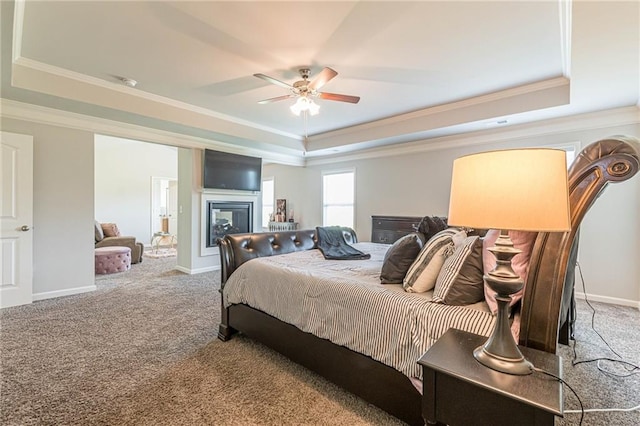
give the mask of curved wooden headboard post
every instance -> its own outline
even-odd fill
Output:
[[[565,280],[573,271],[569,270],[570,256],[576,254],[578,230],[582,220],[591,206],[609,183],[627,180],[636,174],[640,167],[640,141],[632,137],[616,136],[593,143],[584,148],[569,169],[569,194],[572,229],[565,233],[539,233],[532,252],[525,293],[522,303],[519,344],[553,353],[556,352],[561,317],[572,293],[572,289],[565,285]]]

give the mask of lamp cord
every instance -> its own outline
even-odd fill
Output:
[[[580,411],[576,410],[574,411],[582,413],[580,417],[579,425],[582,425],[583,420],[585,411],[583,404],[576,391],[564,380],[558,376],[554,374],[541,369],[534,366],[532,366],[532,370],[534,371],[551,377],[568,387],[577,399],[580,406]],[[570,411],[564,411],[567,413]]]
[[[602,357],[577,361],[576,340],[574,337],[574,344],[572,345],[573,355],[572,365],[574,366],[585,363],[597,362],[597,366],[598,370],[605,374],[612,376],[624,378],[640,373],[640,366],[624,360],[622,356],[612,348],[610,344],[606,340],[595,328],[595,318],[596,310],[591,304],[587,297],[586,287],[585,282],[579,262],[576,262],[582,285],[584,297],[586,303],[592,311],[591,320],[591,328],[605,344],[613,354],[614,354],[620,359],[614,359],[606,357]],[[629,374],[619,374],[608,371],[602,368],[600,362],[602,361],[608,361],[622,364]]]
[[[592,311],[591,326],[593,330],[611,351],[620,359],[616,359],[604,357],[577,361],[577,357],[576,346],[577,340],[572,336],[573,344],[572,346],[573,354],[572,366],[593,362],[597,362],[597,366],[598,370],[607,375],[624,378],[640,373],[640,367],[630,362],[623,360],[621,355],[612,348],[606,340],[595,328],[595,316],[596,310],[590,302],[587,297],[586,287],[585,282],[579,262],[576,262],[582,284],[583,292],[585,301]],[[533,367],[533,370],[555,378],[565,384],[573,393],[576,397],[580,406],[580,410],[565,410],[564,413],[581,413],[580,424],[582,424],[585,412],[630,412],[640,410],[640,405],[629,408],[599,408],[585,409],[575,390],[570,385],[560,378],[539,368]],[[609,361],[622,364],[629,374],[623,375],[617,374],[603,369],[600,365],[600,361]],[[577,308],[574,312],[577,312]]]

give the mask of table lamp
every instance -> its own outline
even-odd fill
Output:
[[[494,246],[488,249],[496,256],[497,262],[495,269],[487,273],[484,278],[490,289],[495,292],[498,308],[495,328],[485,344],[475,349],[474,356],[481,364],[498,371],[516,375],[524,375],[532,373],[532,366],[521,353],[511,333],[508,317],[508,312],[512,294],[523,288],[524,282],[514,271],[511,265],[511,259],[522,250],[515,249],[508,235],[509,230],[544,232],[565,232],[570,230],[570,219],[566,157],[564,151],[552,149],[516,149],[478,153],[455,159],[453,166],[448,224],[478,229],[500,229],[500,235]]]

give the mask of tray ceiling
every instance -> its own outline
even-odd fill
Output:
[[[640,48],[639,2],[558,2],[554,1],[470,2],[388,2],[152,1],[126,2],[96,1],[28,1],[2,3],[3,45],[3,73],[12,46],[11,80],[3,78],[2,97],[187,134],[238,145],[294,154],[322,155],[478,130],[502,123],[508,125],[638,104]],[[324,86],[325,91],[361,96],[358,105],[317,99],[321,109],[317,117],[295,117],[289,110],[293,99],[260,106],[259,100],[287,94],[287,90],[254,77],[259,72],[291,84],[299,79],[298,68],[310,67],[312,77],[326,67],[334,68],[339,75]],[[135,89],[122,84],[121,77],[139,81]],[[7,24],[12,28],[10,47],[6,41]]]

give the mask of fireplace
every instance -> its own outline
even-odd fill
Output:
[[[246,233],[253,232],[253,202],[237,201],[222,202],[220,201],[207,201],[207,206],[206,247],[217,247],[217,240],[227,234]]]

